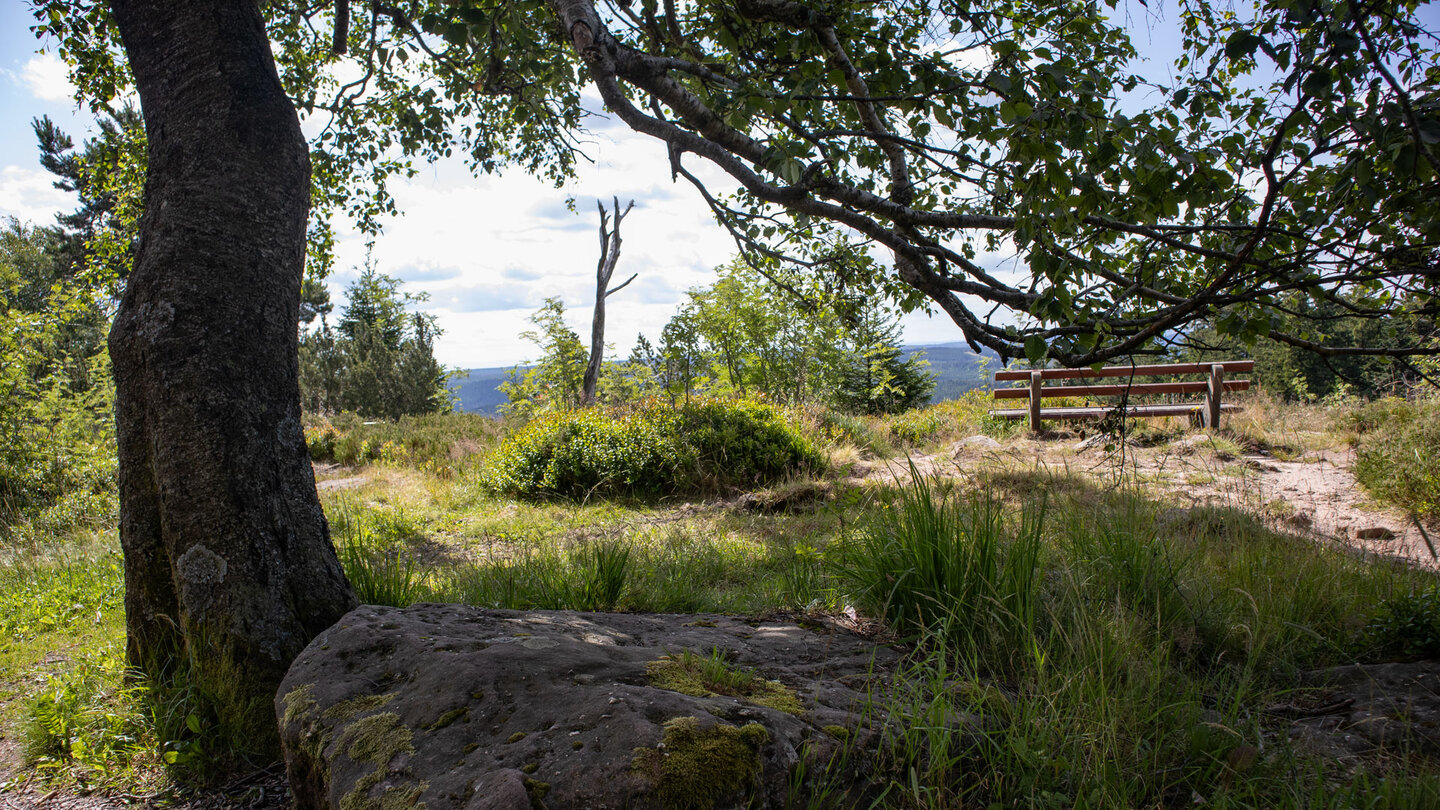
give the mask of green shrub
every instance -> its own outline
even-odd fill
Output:
[[[79,529],[98,527],[114,519],[117,509],[115,476],[116,460],[113,426],[107,389],[76,396],[51,390],[19,416],[0,414],[0,423],[16,419],[19,424],[0,424],[0,543],[17,540],[33,544]]]
[[[772,406],[744,401],[716,400],[695,402],[676,408],[653,403],[626,412],[595,409],[550,414],[532,422],[501,444],[482,475],[482,483],[493,492],[519,496],[558,495],[583,498],[593,494],[648,497],[708,492],[761,485],[804,471],[821,469],[825,463],[817,451]]]
[[[1382,602],[1369,628],[1377,647],[1385,653],[1407,657],[1428,658],[1440,657],[1440,585],[1415,591],[1393,597]]]
[[[1376,498],[1396,505],[1426,521],[1440,520],[1440,452],[1440,401],[1405,403],[1397,400],[1372,403],[1361,410],[1357,427],[1364,426],[1357,443],[1355,471],[1357,480]],[[1384,416],[1376,417],[1382,406]]]

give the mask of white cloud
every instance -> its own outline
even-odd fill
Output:
[[[32,57],[21,67],[21,79],[32,95],[43,101],[52,102],[62,102],[71,101],[74,96],[74,88],[69,79],[68,66],[55,53],[45,52]]]
[[[53,184],[55,177],[42,170],[25,168],[11,165],[0,168],[0,216],[7,217],[13,216],[24,222],[40,225],[53,225],[55,213],[74,208],[77,203],[76,195],[55,188]]]
[[[406,291],[430,293],[428,309],[445,332],[436,342],[437,357],[449,366],[482,367],[513,364],[532,355],[535,349],[518,336],[530,326],[525,319],[550,295],[563,298],[572,327],[588,341],[598,245],[596,198],[636,202],[622,226],[623,245],[615,283],[638,272],[640,280],[608,301],[607,334],[619,354],[627,354],[638,331],[655,340],[688,288],[713,282],[712,270],[730,259],[735,245],[715,223],[693,187],[672,185],[663,147],[651,139],[626,133],[615,139],[608,133],[598,135],[590,152],[597,162],[580,166],[577,178],[561,190],[513,170],[500,177],[472,177],[459,160],[424,169],[415,179],[395,182],[392,189],[402,216],[387,223],[372,252],[380,271],[404,281]],[[330,281],[336,302],[365,257],[365,237],[343,228],[337,235],[337,268]],[[717,192],[731,189],[717,174],[711,173]],[[574,197],[575,214],[565,209],[565,198]]]

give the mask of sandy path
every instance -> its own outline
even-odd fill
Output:
[[[1440,571],[1440,560],[1434,556],[1422,530],[1406,514],[1371,502],[1353,476],[1354,453],[1350,449],[1321,451],[1301,461],[1282,461],[1267,455],[1250,455],[1237,458],[1215,453],[1203,433],[1185,439],[1155,448],[1127,448],[1123,457],[1096,446],[1084,448],[1074,438],[1041,440],[1015,439],[1002,443],[983,436],[971,436],[940,452],[867,462],[852,471],[851,483],[890,483],[908,480],[910,463],[924,475],[955,475],[979,469],[1042,466],[1055,471],[1110,476],[1121,466],[1166,490],[1173,497],[1188,504],[1216,503],[1234,506],[1268,518],[1279,529],[1321,541],[1338,543],[1367,554],[1404,559],[1418,566]],[[1428,530],[1430,542],[1440,543],[1436,530]]]
[[[1294,507],[1295,512],[1286,518],[1288,525],[1318,537],[1338,541],[1370,553],[1403,558],[1421,566],[1440,570],[1440,561],[1435,558],[1419,525],[1398,510],[1379,507],[1368,500],[1353,476],[1354,453],[1347,450],[1321,453],[1316,461],[1307,463],[1247,458],[1261,467],[1255,479],[1268,503],[1282,501]],[[1432,543],[1437,539],[1434,532],[1429,532]]]

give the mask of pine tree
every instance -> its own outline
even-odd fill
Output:
[[[302,403],[311,412],[353,411],[363,416],[395,419],[404,416],[447,411],[452,407],[446,372],[433,355],[433,341],[438,332],[431,315],[406,310],[406,305],[423,302],[427,296],[400,293],[399,281],[378,271],[368,262],[358,279],[347,289],[347,302],[334,330],[326,323],[324,313],[328,308],[328,297],[315,296],[313,303],[322,323],[319,329],[302,335],[300,349]]]
[[[929,365],[921,353],[905,358],[899,343],[900,333],[899,316],[871,303],[863,306],[854,316],[848,337],[848,351],[840,373],[835,393],[835,402],[842,410],[867,414],[897,413],[924,404],[935,388],[935,376],[924,369]]]

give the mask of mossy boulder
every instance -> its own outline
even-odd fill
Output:
[[[418,605],[403,609],[362,606],[315,640],[293,664],[275,705],[297,808],[471,810],[519,810],[575,808],[780,808],[824,778],[827,791],[861,800],[869,790],[863,749],[875,746],[883,716],[867,701],[872,682],[887,683],[898,655],[839,629],[776,622],[749,622],[729,617],[490,611],[452,605]],[[719,686],[703,678],[687,689],[688,675],[671,667],[682,651],[723,660],[744,683]],[[852,753],[844,770],[827,767],[847,746]]]

